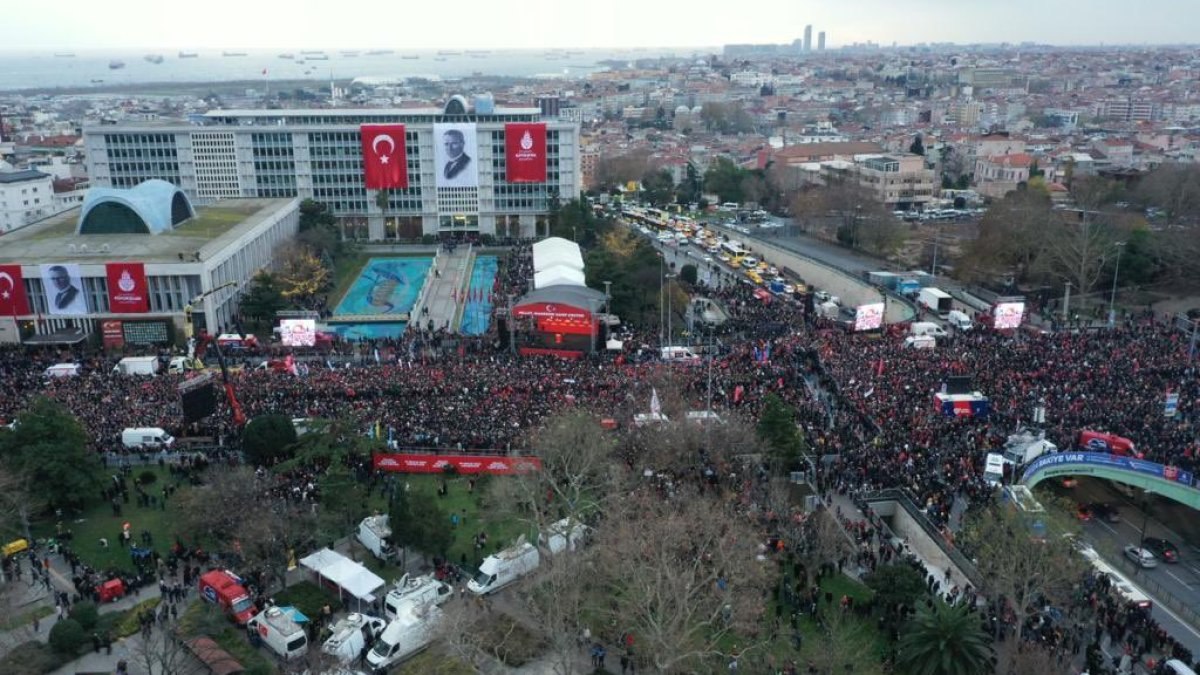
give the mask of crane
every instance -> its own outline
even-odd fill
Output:
[[[221,349],[219,340],[213,340],[213,345],[217,354],[218,362],[221,372],[223,385],[232,413],[234,424],[240,428],[246,424],[246,417],[238,400],[232,383],[229,377],[227,366]],[[238,286],[236,282],[231,281],[219,285],[191,299],[184,309],[185,315],[185,335],[190,345],[194,340],[194,333],[193,316],[194,306],[202,302],[209,296],[223,289]]]

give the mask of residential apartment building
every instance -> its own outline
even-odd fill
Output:
[[[54,202],[53,177],[48,174],[35,170],[0,172],[0,234],[14,230],[52,215],[57,212]]]
[[[1019,183],[1028,181],[1034,160],[1031,155],[1024,153],[977,157],[975,164],[975,179],[977,192],[987,197],[1000,198],[1010,191],[1017,189]]]
[[[231,198],[310,198],[328,205],[348,237],[382,240],[448,233],[474,233],[529,237],[547,230],[552,204],[578,197],[582,185],[579,122],[544,116],[540,107],[472,109],[462,96],[453,96],[444,108],[364,109],[213,110],[195,119],[198,123],[173,122],[129,123],[84,127],[85,159],[93,187],[129,187],[156,177],[180,187],[198,205]],[[377,202],[375,192],[364,187],[360,126],[364,124],[404,124],[409,187],[389,191],[386,212]],[[545,122],[546,126],[546,182],[509,184],[506,179],[505,124]],[[435,124],[452,123],[469,131],[466,147],[475,150],[475,174],[470,186],[443,186],[435,160]]]

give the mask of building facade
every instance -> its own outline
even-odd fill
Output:
[[[34,170],[0,172],[0,234],[19,228],[58,212],[54,202],[53,176]]]
[[[93,187],[130,187],[150,178],[163,179],[178,186],[199,205],[230,198],[309,198],[326,204],[340,221],[348,239],[391,240],[449,233],[472,233],[529,237],[546,232],[554,204],[579,197],[582,181],[579,123],[545,116],[541,108],[494,108],[485,112],[468,107],[464,98],[455,96],[441,109],[360,109],[214,110],[187,122],[156,122],[84,127],[85,158]],[[390,190],[385,208],[376,192],[365,188],[360,128],[364,124],[405,124],[408,188]],[[538,183],[509,183],[506,179],[505,125],[537,122],[546,123],[546,180]],[[468,187],[440,186],[434,151],[440,143],[434,125],[451,124],[474,131],[466,146],[475,149],[476,182]]]

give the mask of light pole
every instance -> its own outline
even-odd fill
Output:
[[[1114,269],[1114,274],[1112,288],[1110,296],[1110,306],[1108,314],[1108,327],[1111,329],[1115,327],[1115,297],[1117,290],[1117,286],[1120,260],[1122,251],[1125,246],[1126,242],[1117,242],[1115,245],[1117,249],[1117,254]]]
[[[664,287],[665,277],[665,253],[659,252],[660,262],[660,328],[660,348],[666,346],[665,341],[665,327],[664,312],[665,308],[664,295],[665,285]]]
[[[673,319],[672,294],[670,285],[666,285],[667,307],[667,336],[668,346],[673,344]],[[671,280],[677,277],[673,272],[665,275],[666,280]]]

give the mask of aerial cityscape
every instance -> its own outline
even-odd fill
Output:
[[[1195,675],[1200,657],[1200,69],[1196,7],[1180,0],[980,3],[862,0],[851,7],[759,0],[738,8],[618,1],[604,7],[466,0],[454,8],[355,1],[332,7],[211,2],[182,12],[142,0],[118,0],[105,8],[12,6],[0,18],[0,530],[0,673],[162,675],[750,674],[755,675]]]

